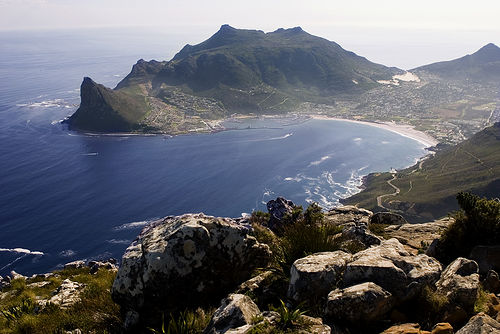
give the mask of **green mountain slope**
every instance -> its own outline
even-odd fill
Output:
[[[491,82],[500,84],[500,48],[494,44],[491,43],[486,45],[474,53],[454,60],[435,63],[417,68],[411,71],[419,72],[423,71],[437,75],[444,78],[463,81],[467,80],[475,82]]]
[[[343,49],[336,43],[306,33],[300,27],[289,29],[279,29],[270,33],[253,30],[242,30],[223,25],[220,30],[207,40],[197,45],[187,45],[169,61],[164,62],[139,60],[129,75],[120,82],[114,90],[105,89],[101,86],[97,89],[89,89],[87,94],[82,94],[81,106],[67,122],[74,128],[101,131],[120,131],[127,128],[176,133],[205,126],[204,120],[217,119],[232,113],[281,113],[293,111],[301,102],[308,102],[333,104],[336,96],[353,96],[378,86],[377,80],[391,79],[392,75],[403,71],[376,64]],[[105,106],[109,99],[90,96],[102,90],[113,97],[113,102]],[[117,102],[121,98],[135,100],[134,104]],[[103,118],[107,120],[104,124],[97,124]],[[103,116],[104,112],[111,112],[111,115]],[[113,119],[118,121],[115,127]]]
[[[470,191],[481,196],[500,197],[500,122],[481,131],[465,141],[455,146],[451,146],[437,153],[423,162],[394,174],[386,173],[371,174],[367,177],[365,190],[343,201],[347,204],[358,204],[363,207],[377,211],[389,209],[398,211],[412,221],[423,221],[444,216],[450,211],[458,209],[455,198],[456,194],[461,191]],[[394,186],[399,189],[399,194],[392,196],[395,190]],[[383,196],[379,199],[381,207],[377,202],[377,196]]]

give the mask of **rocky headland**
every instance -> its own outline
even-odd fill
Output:
[[[268,203],[269,213],[254,213],[251,217],[234,219],[195,214],[163,218],[147,226],[127,249],[118,268],[115,260],[104,262],[75,262],[67,264],[63,270],[48,274],[25,277],[16,273],[0,280],[0,327],[5,326],[1,333],[16,332],[28,316],[33,318],[59,314],[62,325],[50,328],[63,328],[66,333],[120,332],[139,333],[432,333],[500,333],[500,281],[497,273],[500,268],[498,247],[485,246],[475,247],[468,258],[459,257],[443,264],[434,257],[440,249],[436,245],[441,235],[454,220],[448,219],[420,224],[409,224],[399,215],[387,212],[377,213],[351,206],[336,208],[324,213],[313,205],[305,210],[280,197]],[[79,313],[84,306],[90,309],[92,323],[82,320],[66,321],[63,315],[78,314],[75,319],[86,318]],[[107,284],[98,294],[105,306],[95,304],[93,292],[104,276]],[[12,305],[23,293],[25,297],[20,305]]]

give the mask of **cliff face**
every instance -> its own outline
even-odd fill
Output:
[[[71,128],[81,130],[86,130],[96,132],[124,132],[131,131],[138,128],[137,121],[144,112],[145,105],[140,103],[135,99],[122,92],[112,90],[102,85],[95,83],[92,79],[85,77],[80,87],[81,102],[80,106],[77,110],[67,121]]]

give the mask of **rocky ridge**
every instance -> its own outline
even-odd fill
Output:
[[[295,260],[287,272],[282,272],[290,278],[283,280],[273,265],[273,247],[262,242],[255,233],[251,218],[232,219],[193,214],[163,218],[147,226],[127,249],[117,273],[111,292],[113,299],[120,305],[123,318],[121,332],[142,332],[141,328],[157,324],[162,314],[181,311],[187,308],[211,306],[216,308],[204,329],[204,333],[268,333],[272,330],[287,330],[294,333],[455,333],[492,333],[500,329],[500,295],[500,281],[496,272],[491,269],[481,276],[479,263],[471,259],[458,258],[445,267],[430,255],[412,251],[410,236],[415,233],[426,240],[437,237],[447,222],[439,221],[421,226],[409,226],[397,216],[386,212],[382,221],[401,222],[385,228],[383,237],[375,235],[370,230],[371,224],[380,224],[380,215],[375,216],[369,211],[350,206],[330,210],[324,214],[324,222],[339,229],[331,238],[338,241],[339,250],[314,253]],[[40,306],[49,302],[67,310],[77,303],[86,285],[67,279],[62,281],[49,300],[40,301]],[[275,227],[285,223],[295,204],[281,198],[268,205]],[[115,260],[107,263],[77,261],[66,265],[67,270],[84,269],[95,274],[102,270],[116,270]],[[52,274],[48,274],[30,283],[32,287],[47,285]],[[3,287],[7,288],[11,279],[32,280],[14,272],[9,279],[0,279]],[[439,300],[442,305],[429,314],[427,309]],[[485,300],[480,309],[486,312],[475,315],[479,300]],[[296,309],[297,305],[307,311],[315,317],[306,316]],[[496,268],[494,258],[487,263],[488,268]],[[269,308],[268,305],[280,300],[281,306]],[[13,292],[1,292],[0,301]],[[491,293],[485,296],[485,286]],[[360,248],[352,249],[353,242]]]

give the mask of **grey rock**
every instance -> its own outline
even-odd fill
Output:
[[[380,320],[386,313],[392,309],[394,302],[391,294],[376,284],[371,282],[367,282],[343,289],[337,289],[329,293],[325,311],[326,315],[336,320],[347,321],[353,323],[357,323],[361,322],[365,323],[373,321]]]
[[[212,316],[209,324],[203,333],[209,334],[216,333],[225,333],[229,330],[238,328],[238,327],[251,325],[253,319],[260,314],[260,310],[254,302],[248,296],[240,294],[231,294],[222,301],[221,305]],[[242,332],[240,328],[240,332]]]
[[[288,291],[288,297],[297,302],[308,302],[313,303],[325,298],[330,291],[335,288],[339,280],[340,280],[348,262],[352,260],[352,255],[342,251],[336,251],[334,252],[324,252],[318,253],[296,260],[293,264],[290,271],[291,276]]]
[[[378,212],[374,214],[373,215],[370,220],[370,224],[380,224],[395,225],[399,225],[408,224],[408,221],[398,214],[390,212]]]
[[[87,267],[86,262],[82,260],[77,260],[75,261],[74,261],[67,263],[64,265],[64,269],[79,269]]]
[[[279,230],[282,226],[282,221],[285,216],[292,213],[295,206],[293,202],[282,197],[279,197],[275,200],[268,201],[266,205],[270,215],[269,228],[274,231]]]
[[[456,332],[456,334],[489,334],[500,333],[500,323],[493,319],[489,316],[483,313],[479,313],[470,319],[466,325]]]
[[[469,258],[477,262],[479,266],[479,273],[484,276],[490,270],[494,270],[500,273],[500,245],[496,245],[494,246],[477,246],[473,248],[470,254]]]
[[[324,214],[325,220],[327,222],[334,225],[343,225],[349,223],[354,223],[357,225],[361,223],[368,224],[373,213],[371,211],[353,206],[342,206],[335,208],[331,209]]]
[[[26,280],[27,278],[27,276],[25,276],[16,272],[17,271],[11,271],[10,274],[11,280],[18,279],[22,279]]]
[[[257,268],[265,267],[270,259],[269,246],[257,242],[255,238],[249,235],[249,230],[228,218],[218,218],[201,214],[188,214],[181,216],[164,218],[151,224],[143,230],[137,239],[127,248],[112,288],[112,297],[126,311],[133,310],[145,316],[157,317],[161,312],[179,310],[192,306],[215,302],[232,291],[242,282],[249,278],[252,271]]]
[[[355,240],[363,244],[365,248],[375,245],[379,245],[381,243],[382,239],[375,235],[370,232],[367,225],[363,223],[349,223],[344,225],[342,232],[342,236],[344,240]]]
[[[130,331],[132,329],[138,325],[140,321],[140,316],[138,312],[134,311],[127,311],[124,318],[124,322],[123,324],[124,328]]]
[[[57,305],[63,309],[68,309],[76,303],[81,300],[80,296],[85,286],[85,284],[72,281],[69,279],[65,279],[53,294],[53,296],[48,300],[40,300],[39,304],[43,306],[49,303]]]
[[[387,238],[397,238],[405,247],[410,252],[416,254],[423,248],[426,252],[435,239],[439,239],[442,233],[454,219],[444,218],[433,222],[413,224],[393,225],[387,226],[384,231]],[[425,253],[430,256],[434,256],[436,253]]]
[[[463,258],[457,258],[445,268],[436,284],[437,292],[446,295],[452,304],[457,304],[467,311],[472,311],[477,295],[479,287],[479,280],[478,267],[477,262]]]
[[[353,256],[353,260],[347,265],[343,276],[343,286],[346,287],[365,282],[374,282],[400,300],[405,300],[413,297],[423,286],[433,284],[439,279],[442,268],[438,261],[424,254],[414,255],[407,252],[401,243],[397,239],[383,240],[380,245],[372,247],[357,253]]]
[[[116,261],[113,263],[108,261],[104,262],[98,261],[89,261],[87,265],[90,269],[90,274],[95,274],[99,271],[98,270],[102,268],[107,270],[111,270],[115,271],[118,270],[118,266],[116,265]]]

